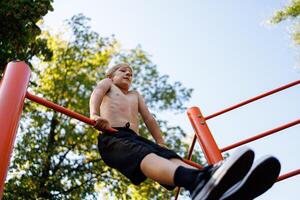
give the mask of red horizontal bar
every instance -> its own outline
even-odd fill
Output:
[[[85,123],[90,125],[94,126],[96,122],[93,120],[80,114],[65,108],[52,102],[42,98],[29,93],[28,91],[26,94],[26,98],[40,104],[52,109],[59,112],[69,116]],[[113,132],[117,131],[118,130],[112,129],[107,130]]]
[[[299,175],[300,173],[300,169],[298,169],[293,171],[292,171],[288,173],[282,175],[278,177],[277,182],[284,180],[293,176]]]
[[[189,165],[199,169],[203,169],[203,166],[197,163],[190,160],[184,159],[183,158],[183,162],[184,162]]]
[[[228,146],[224,148],[220,149],[222,153],[223,152],[231,149],[242,145],[253,141],[272,134],[282,130],[298,124],[300,123],[300,119],[294,121],[278,127],[268,131],[262,133],[247,139],[241,141],[234,144]]]
[[[217,116],[223,114],[227,112],[235,109],[252,102],[262,98],[278,92],[288,88],[296,85],[300,83],[300,80],[297,80],[297,81],[290,83],[286,85],[282,86],[278,88],[262,94],[248,100],[247,100],[235,105],[228,108],[215,113],[206,117],[205,116],[205,120],[207,120]]]

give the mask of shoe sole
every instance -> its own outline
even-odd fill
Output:
[[[225,192],[232,186],[241,180],[247,174],[251,167],[253,163],[254,157],[254,153],[251,149],[247,148],[242,148],[231,156],[215,171],[210,179],[200,191],[197,191],[197,187],[195,190],[198,194],[191,199],[196,200],[215,200],[220,198],[223,194]]]
[[[229,191],[229,194],[225,194],[221,199],[222,200],[239,200],[241,199],[246,200],[250,200],[255,198],[262,194],[272,187],[273,185],[276,181],[279,175],[281,166],[280,163],[277,158],[273,157],[266,157],[268,158],[263,158],[259,161],[256,163],[254,165],[248,174],[241,183],[238,183],[236,187],[232,190]]]

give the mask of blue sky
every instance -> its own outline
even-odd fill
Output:
[[[195,89],[190,101],[186,103],[186,107],[199,106],[205,116],[209,115],[227,107],[267,91],[299,79],[300,75],[300,69],[298,63],[298,49],[292,42],[290,36],[290,22],[285,22],[279,25],[269,25],[267,21],[277,9],[282,8],[288,1],[280,0],[276,1],[272,0],[258,1],[249,0],[239,1],[229,0],[225,1],[207,0],[154,0],[150,1],[142,0],[112,0],[108,1],[98,0],[68,0],[60,1],[54,0],[54,11],[47,14],[45,18],[45,24],[55,30],[61,25],[63,20],[69,18],[74,14],[83,13],[92,19],[91,24],[93,29],[103,36],[115,35],[124,48],[133,48],[140,44],[151,56],[152,61],[156,64],[160,73],[169,75],[172,81],[180,81],[187,87]],[[216,118],[209,120],[208,124],[219,146],[222,147],[300,118],[300,109],[299,103],[300,95],[300,86],[297,86]],[[300,167],[300,157],[297,153],[300,139],[300,125],[280,132],[272,136],[249,144],[256,152],[257,158],[268,153],[277,156],[282,162],[282,174]],[[299,195],[300,175],[276,184],[273,188],[257,199],[270,199],[274,200],[289,199],[296,199]],[[171,125],[179,124],[189,135],[186,141],[191,141],[193,130],[185,113],[176,114],[167,112],[159,114],[160,118],[168,119]]]

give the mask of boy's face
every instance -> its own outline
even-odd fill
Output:
[[[117,69],[113,74],[112,79],[113,83],[118,86],[124,88],[122,87],[126,87],[129,88],[132,82],[132,69],[126,65],[123,65]]]

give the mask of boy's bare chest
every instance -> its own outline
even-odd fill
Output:
[[[112,104],[117,105],[123,107],[134,108],[138,106],[138,98],[137,94],[133,92],[128,92],[130,93],[125,94],[118,88],[115,86],[113,87],[111,87],[111,89],[107,95],[108,95],[110,100]]]

